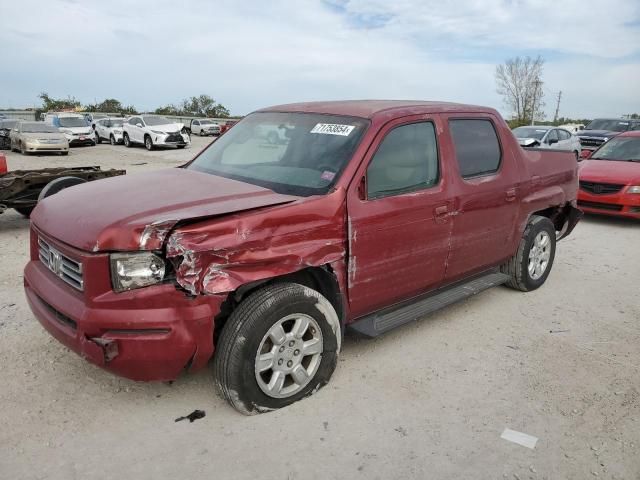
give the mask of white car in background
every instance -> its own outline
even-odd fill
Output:
[[[154,115],[137,115],[131,117],[123,123],[123,142],[126,147],[131,147],[135,144],[142,144],[149,150],[159,147],[175,146],[176,148],[181,149],[190,144],[190,139],[188,133],[183,133],[184,127],[183,123],[175,123],[162,116]]]
[[[576,159],[580,159],[581,145],[577,136],[572,135],[568,130],[561,128],[550,126],[523,126],[513,129],[513,133],[521,146],[526,147],[547,148],[574,152]]]
[[[104,140],[108,141],[113,145],[119,144],[123,143],[123,128],[124,118],[105,118],[101,119],[95,120],[94,135],[95,133],[95,142],[98,144]]]
[[[573,134],[575,135],[585,129],[585,125],[583,124],[563,124],[565,125],[561,125],[557,128],[561,128],[567,130]]]
[[[194,135],[206,136],[207,135],[219,136],[221,132],[221,128],[217,123],[210,119],[192,119],[190,126],[191,133]]]
[[[64,134],[68,141],[70,147],[81,145],[86,145],[95,146],[95,141],[93,132],[87,121],[83,115],[72,113],[60,112],[62,113],[47,113],[44,120],[47,125],[50,125],[58,128],[60,132]]]

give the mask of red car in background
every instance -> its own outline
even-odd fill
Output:
[[[610,140],[590,155],[586,161],[582,162],[579,175],[580,183],[580,189],[578,195],[578,205],[584,212],[627,217],[640,219],[640,131],[632,131],[621,134]]]
[[[239,120],[230,120],[225,123],[226,124],[221,125],[220,130],[220,134],[222,134],[224,133],[234,126],[238,121]]]

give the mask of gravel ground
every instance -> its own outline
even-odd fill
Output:
[[[33,318],[22,293],[22,270],[27,259],[28,221],[11,209],[0,216],[0,256],[4,272],[0,280],[0,477],[10,479],[145,478],[324,479],[330,478],[533,479],[640,478],[640,223],[595,217],[585,218],[569,238],[559,243],[553,272],[542,289],[526,294],[498,287],[374,340],[346,339],[337,369],[329,385],[315,395],[286,409],[249,418],[236,413],[215,393],[209,369],[168,384],[146,384],[120,379],[87,363],[50,337]],[[68,165],[97,165],[127,169],[130,174],[179,165],[211,140],[196,138],[191,149],[150,152],[106,145],[73,149],[69,157],[7,155],[10,169]],[[506,427],[540,438],[533,450],[499,438]],[[206,410],[206,417],[193,423],[173,421],[195,409]]]

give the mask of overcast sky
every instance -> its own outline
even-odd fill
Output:
[[[143,111],[201,93],[209,94],[236,114],[245,114],[262,106],[297,101],[358,98],[445,100],[488,105],[508,114],[495,90],[494,66],[515,55],[542,55],[546,60],[544,75],[547,118],[553,115],[557,90],[563,91],[560,115],[575,117],[614,116],[640,111],[640,0],[550,0],[309,0],[179,1],[151,0],[24,0],[0,2],[0,107],[23,107],[39,105],[38,93],[44,91],[55,97],[74,96],[87,103],[114,97]]]

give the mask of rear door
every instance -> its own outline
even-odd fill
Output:
[[[441,131],[440,119],[437,115],[408,117],[394,120],[383,127],[374,140],[348,192],[348,294],[351,313],[356,317],[411,297],[441,284],[444,276],[452,225],[448,213],[451,200],[447,186],[448,170],[441,158],[448,152],[439,145],[436,132]]]
[[[450,283],[495,265],[512,255],[521,194],[520,177],[517,161],[517,152],[511,151],[511,145],[502,144],[498,130],[507,139],[508,129],[492,115],[457,114],[446,116],[446,141],[450,142],[452,155],[444,160],[457,170],[452,176],[455,183],[455,190],[451,249],[444,281]]]

